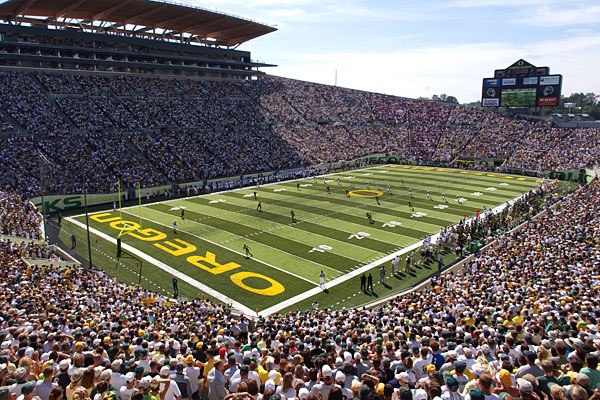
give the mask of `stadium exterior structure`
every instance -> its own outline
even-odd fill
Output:
[[[191,76],[213,79],[248,79],[253,76],[263,74],[257,69],[274,65],[252,61],[250,52],[237,50],[239,45],[249,40],[277,30],[275,27],[223,13],[182,5],[145,0],[126,1],[116,0],[58,0],[50,2],[34,0],[10,0],[0,5],[0,66],[70,70]]]

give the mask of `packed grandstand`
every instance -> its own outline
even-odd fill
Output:
[[[408,160],[451,163],[457,156],[502,159],[505,166],[537,171],[561,170],[594,165],[600,157],[600,131],[596,129],[569,129],[552,127],[549,123],[528,121],[468,107],[391,96],[281,78],[265,78],[248,81],[211,81],[116,75],[83,75],[74,73],[2,71],[0,77],[3,93],[0,105],[3,110],[1,143],[3,184],[5,188],[30,196],[39,194],[43,166],[38,161],[40,152],[58,167],[44,173],[49,188],[58,193],[81,192],[82,171],[89,171],[88,184],[91,191],[114,192],[117,177],[125,187],[148,187],[260,172],[268,172],[354,158],[377,153],[395,153]]]
[[[243,400],[355,400],[600,400],[600,332],[600,186],[595,178],[574,192],[553,196],[545,184],[478,225],[458,226],[459,243],[466,243],[473,233],[493,246],[470,256],[461,269],[434,277],[427,285],[369,308],[309,310],[263,317],[234,314],[228,306],[199,297],[192,300],[178,299],[118,281],[106,272],[65,263],[43,240],[43,216],[28,200],[43,193],[81,193],[84,179],[89,193],[115,192],[117,179],[124,188],[153,188],[234,176],[292,170],[291,176],[312,166],[376,154],[396,154],[403,162],[451,166],[458,159],[495,159],[494,170],[520,169],[543,175],[549,171],[595,167],[600,161],[600,129],[557,128],[549,121],[535,121],[447,103],[411,99],[258,74],[247,53],[196,47],[194,55],[166,51],[157,59],[154,54],[164,43],[147,42],[156,37],[151,25],[174,27],[160,39],[231,47],[275,29],[229,16],[188,9],[167,2],[147,9],[149,1],[61,1],[49,15],[42,2],[12,0],[0,6],[0,18],[14,22],[26,11],[71,31],[58,31],[54,39],[31,40],[29,27],[2,25],[0,63],[0,183],[0,400]],[[147,25],[127,51],[105,44],[107,35],[87,48],[79,47],[101,28],[91,23],[80,33],[63,17],[80,11],[80,20],[89,15],[111,20],[115,32],[136,20]],[[224,23],[218,42],[206,37]],[[67,67],[55,61],[60,47]],[[42,20],[26,19],[37,30]],[[217,75],[238,80],[210,80]],[[165,74],[179,68],[180,75]],[[207,57],[201,64],[192,58]]]

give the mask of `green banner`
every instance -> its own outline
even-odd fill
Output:
[[[594,173],[589,173],[593,171],[583,169],[569,169],[571,170],[555,171],[550,171],[549,178],[570,181],[576,181],[586,183],[594,176]]]
[[[52,195],[44,196],[44,201],[45,211],[49,213],[79,208],[84,206],[84,196],[81,194],[75,194],[71,195]],[[118,201],[118,193],[113,193],[111,194],[87,194],[87,202],[89,206],[105,203],[109,203],[114,201]],[[42,208],[42,198],[38,196],[32,199],[31,200],[36,207],[41,210]]]

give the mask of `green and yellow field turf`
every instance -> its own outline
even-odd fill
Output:
[[[151,204],[142,207],[140,228],[140,208],[133,207],[90,215],[94,263],[126,282],[138,283],[139,260],[143,261],[142,286],[171,295],[171,276],[178,275],[181,295],[190,298],[203,295],[225,302],[233,302],[235,308],[247,313],[258,311],[264,314],[284,310],[307,309],[315,298],[321,307],[351,307],[406,289],[432,273],[431,267],[415,268],[409,275],[389,276],[389,261],[395,256],[418,248],[421,240],[445,227],[474,216],[479,209],[496,207],[521,195],[538,185],[535,178],[437,168],[385,165],[327,175],[325,184],[322,176]],[[85,240],[85,215],[65,220],[61,237],[67,244],[70,234],[75,233],[79,240],[78,251],[87,256]],[[374,294],[359,292],[359,277],[364,271],[372,273],[374,283],[379,281],[379,266],[383,261],[387,271],[385,285],[375,284]],[[121,232],[124,254],[118,266],[116,258],[116,238]],[[327,291],[319,289],[319,271],[325,274]],[[251,257],[246,257],[243,245],[250,247]],[[372,213],[374,224],[367,221],[366,212]],[[177,224],[177,233],[172,232],[174,220]],[[185,209],[185,219],[181,219],[181,209]],[[387,193],[387,185],[391,186],[392,195]],[[256,209],[261,200],[262,212]],[[292,222],[291,209],[297,222]],[[412,188],[412,199],[408,193],[408,188]],[[463,199],[457,203],[457,193]],[[425,194],[430,190],[431,200]],[[415,210],[409,209],[409,200]]]

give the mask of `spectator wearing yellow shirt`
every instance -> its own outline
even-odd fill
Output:
[[[207,378],[208,374],[214,367],[214,350],[209,348],[206,352],[207,362],[203,364],[203,380],[201,393],[200,398],[203,400],[208,400],[208,389],[210,383]]]
[[[281,378],[281,374],[274,369],[275,365],[275,359],[272,357],[266,357],[264,364],[264,368],[261,363],[257,367],[257,371],[260,379],[263,384],[269,379],[273,379],[273,380],[277,386]]]

